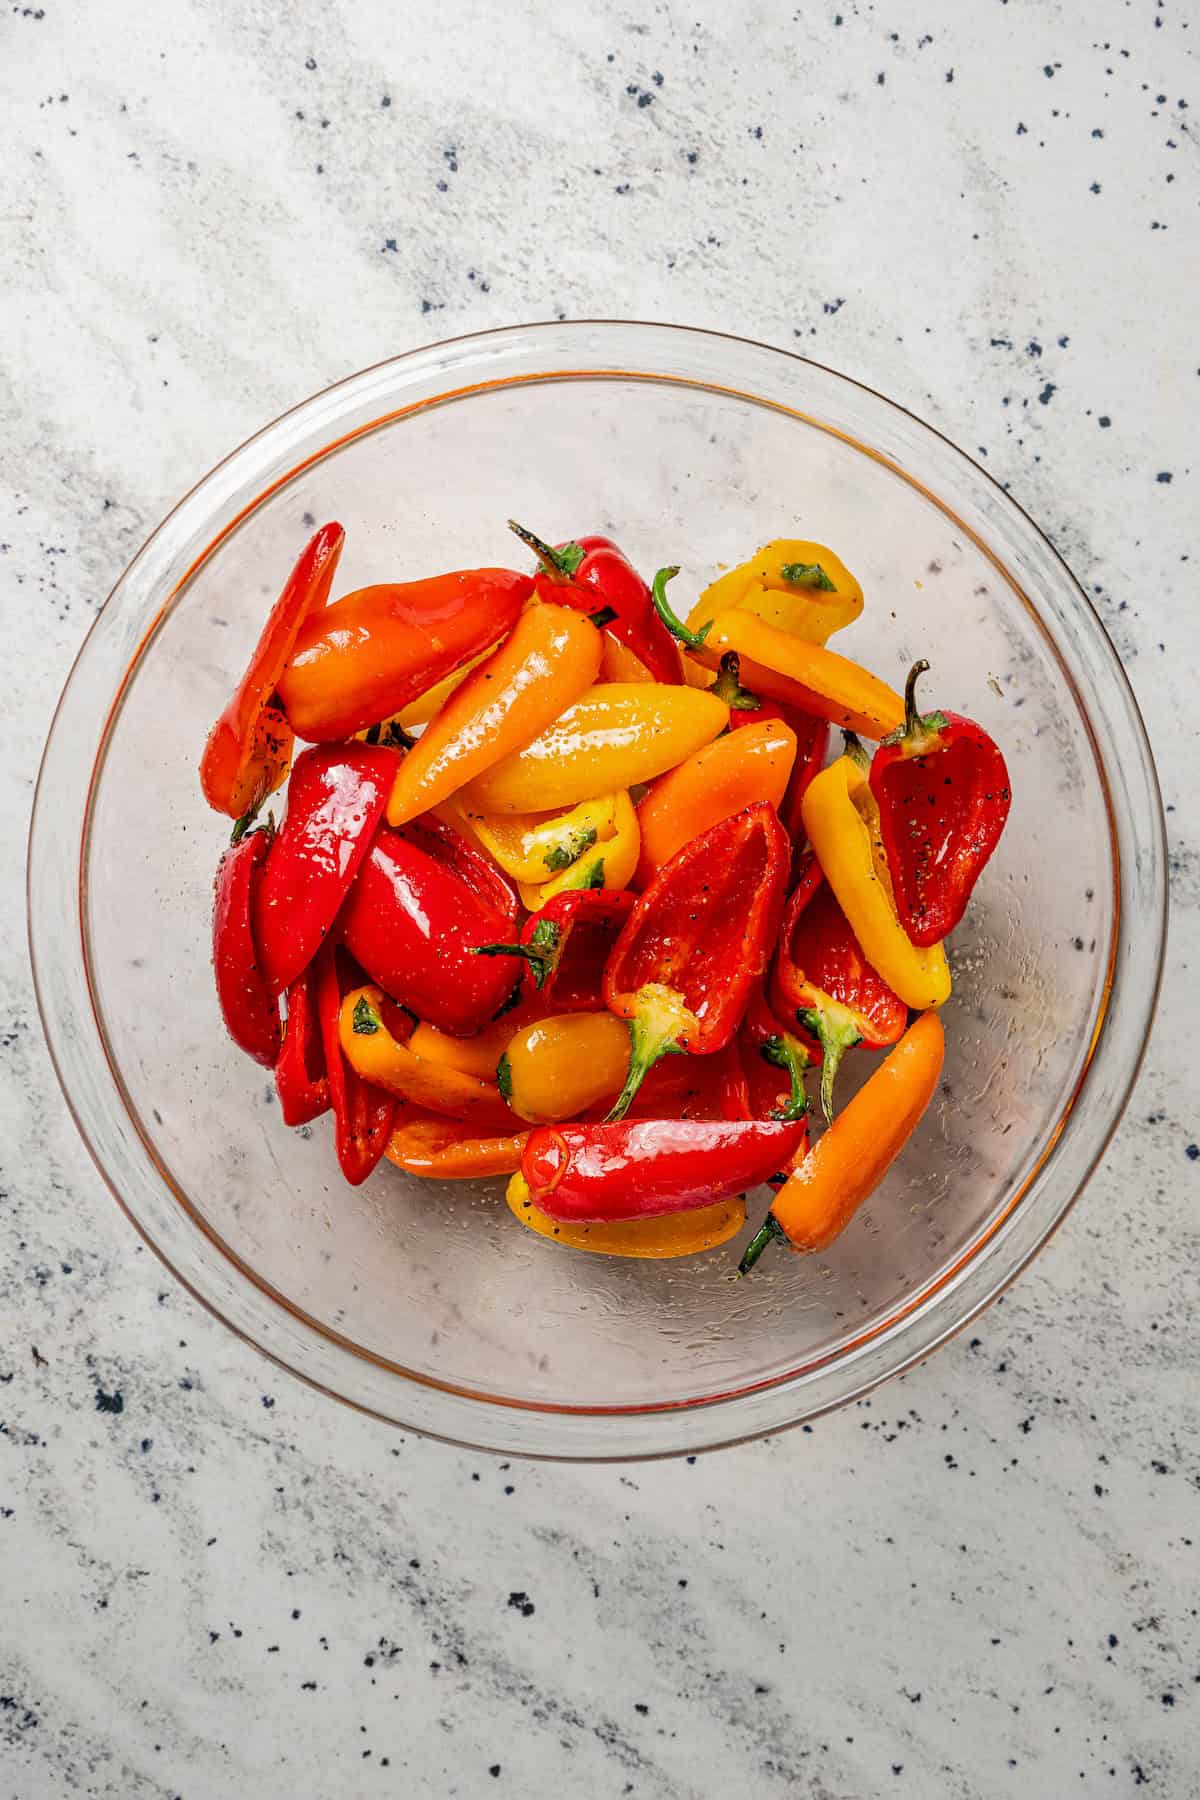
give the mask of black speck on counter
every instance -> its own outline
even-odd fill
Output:
[[[1160,484],[1170,484],[1173,479],[1173,474],[1169,471],[1159,471],[1156,475],[1156,482]]]
[[[510,1592],[507,1602],[508,1607],[520,1612],[521,1616],[526,1618],[532,1616],[535,1612],[536,1608],[526,1592],[522,1590]]]
[[[1056,384],[1047,382],[1037,397],[1042,405],[1048,405],[1056,391]]]
[[[1200,1161],[1200,1145],[1194,1142],[1187,1144],[1185,1154],[1189,1160],[1193,1162]]]
[[[499,1778],[501,1771],[501,1766],[498,1762],[489,1766],[489,1775],[493,1778]]]
[[[98,1387],[95,1397],[95,1408],[98,1413],[121,1414],[124,1410],[124,1399],[120,1390],[115,1390],[111,1395]]]

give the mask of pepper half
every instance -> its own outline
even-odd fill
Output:
[[[641,836],[641,851],[637,871],[638,884],[644,886],[685,844],[720,821],[760,799],[779,809],[788,788],[798,745],[790,727],[772,719],[720,736],[654,782],[636,809]],[[731,710],[731,721],[739,715]]]
[[[812,781],[801,812],[812,848],[867,961],[900,999],[914,1011],[939,1006],[950,996],[951,977],[943,946],[914,947],[898,919],[887,862],[879,831],[878,810],[867,779],[866,758],[856,740],[848,739],[846,752]]]
[[[829,547],[806,540],[775,540],[758,551],[754,557],[719,577],[703,591],[687,622],[693,630],[728,609],[742,610],[807,641],[823,646],[830,634],[856,621],[864,608],[861,585]]]
[[[771,978],[771,1001],[778,1016],[793,1019],[818,1040],[822,1054],[821,1101],[826,1120],[833,1120],[833,1085],[846,1050],[860,1043],[876,1049],[897,1042],[907,1025],[908,1008],[867,961],[846,918],[812,851],[801,859],[798,882],[786,906]]]
[[[547,1012],[593,1011],[604,1005],[602,990],[605,965],[636,900],[630,892],[583,889],[558,894],[524,922],[518,943],[478,946],[474,952],[477,956],[518,958],[525,966],[526,984],[539,994]]]
[[[338,523],[324,525],[305,547],[267,621],[246,670],[232,698],[210,731],[200,763],[200,784],[209,806],[237,820],[252,815],[284,779],[291,759],[294,730],[273,698],[306,618],[324,610],[346,536]]]
[[[712,1054],[731,1041],[754,984],[766,969],[782,910],[791,845],[770,804],[759,801],[692,840],[658,871],[629,916],[607,965],[604,983],[606,1005],[630,1025],[630,1059],[627,1079],[611,1118],[622,1118],[649,1069],[665,1053]]]
[[[255,895],[255,932],[266,977],[273,993],[290,987],[308,966],[330,930],[362,862],[384,810],[400,761],[394,750],[357,743],[309,748],[297,758],[289,783],[287,813],[269,848]]]
[[[265,1067],[273,1067],[279,1051],[281,1036],[277,999],[267,980],[253,929],[255,899],[271,837],[269,830],[255,830],[223,854],[215,877],[212,931],[213,961],[218,998],[227,1031],[239,1048]]]
[[[870,770],[870,786],[879,810],[879,824],[899,920],[913,943],[924,948],[945,938],[961,920],[975,883],[1000,840],[1010,809],[1011,791],[1005,759],[992,738],[975,722],[951,712],[917,713],[915,682],[930,666],[923,660],[914,664],[905,686],[905,727],[884,740],[877,750]]]

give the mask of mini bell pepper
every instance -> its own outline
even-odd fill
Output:
[[[879,830],[878,809],[869,786],[865,756],[856,741],[848,740],[846,753],[815,778],[803,800],[802,817],[813,851],[867,961],[903,1003],[916,1011],[939,1006],[949,997],[952,984],[943,946],[914,947],[897,916],[889,872]]]
[[[633,1122],[542,1126],[531,1131],[522,1155],[521,1170],[535,1206],[550,1217],[565,1222],[610,1222],[647,1218],[729,1200],[762,1183],[788,1161],[804,1137],[804,1122],[766,1122],[645,1120]]]
[[[287,990],[286,1019],[282,1046],[275,1065],[275,1081],[283,1119],[287,1125],[297,1127],[308,1123],[328,1110],[331,1102],[318,1014],[314,968],[312,964]]]
[[[653,683],[655,678],[635,654],[605,631],[599,679],[603,683],[627,683],[642,684]]]
[[[772,806],[760,801],[715,825],[688,844],[656,874],[628,917],[605,970],[605,1004],[629,1024],[630,1056],[627,1080],[611,1117],[622,1118],[650,1067],[665,1053],[713,1054],[731,1041],[753,987],[766,968],[781,917],[791,847]]]
[[[719,737],[651,784],[637,809],[642,848],[636,878],[641,887],[691,839],[759,799],[779,809],[787,790],[797,750],[795,734],[778,720],[770,720]]]
[[[793,841],[794,857],[799,855],[804,839],[801,812],[804,793],[824,764],[828,750],[831,728],[829,722],[786,702],[755,695],[740,684],[740,660],[736,652],[726,652],[721,659],[717,679],[708,690],[730,706],[730,732],[778,720],[796,736],[797,749],[786,791],[777,808],[782,823]]]
[[[510,754],[467,786],[462,796],[470,809],[485,812],[524,812],[570,807],[581,801],[651,780],[717,736],[727,726],[728,708],[711,695],[686,686],[598,684],[565,711],[556,722],[519,752]]]
[[[273,993],[290,987],[307,967],[332,926],[362,862],[384,810],[400,761],[396,751],[359,743],[312,747],[298,756],[292,773],[284,822],[271,843],[255,893],[254,925],[264,973]]]
[[[638,813],[626,792],[614,794],[610,827],[557,874],[539,884],[518,883],[521,901],[527,910],[538,910],[560,894],[572,891],[623,891],[632,880],[638,866],[641,838]]]
[[[277,1000],[266,979],[253,929],[254,903],[272,833],[260,829],[245,836],[222,856],[215,879],[212,942],[217,994],[226,1028],[237,1047],[264,1066],[273,1068],[280,1048],[280,1026]]]
[[[655,1260],[704,1254],[736,1237],[745,1222],[745,1203],[740,1197],[682,1212],[607,1223],[565,1223],[552,1218],[535,1205],[523,1175],[518,1170],[508,1184],[506,1199],[513,1216],[527,1229],[562,1246],[612,1256]]]
[[[475,955],[520,958],[525,966],[526,983],[538,993],[546,1009],[559,1013],[596,1010],[604,1004],[602,989],[605,964],[636,901],[631,892],[582,889],[559,894],[525,921],[518,943],[478,946]]]
[[[869,782],[879,810],[879,824],[899,920],[913,943],[924,948],[941,940],[959,923],[978,877],[996,847],[1009,815],[1011,793],[1006,761],[992,738],[976,722],[943,710],[921,716],[916,707],[915,682],[930,666],[923,660],[914,664],[905,686],[905,728],[884,740],[873,757]]]
[[[613,793],[587,800],[567,811],[486,814],[468,808],[455,798],[438,810],[440,816],[484,849],[508,876],[527,886],[539,886],[578,861],[591,846],[614,835],[617,794]]]
[[[591,621],[560,606],[537,604],[526,609],[501,647],[475,669],[447,701],[401,764],[388,805],[388,822],[396,827],[431,809],[510,753],[520,751],[554,721],[595,682],[601,660],[601,636]]]
[[[518,1170],[527,1132],[491,1137],[470,1137],[465,1126],[435,1115],[408,1110],[396,1122],[384,1154],[396,1165],[409,1173],[432,1179],[469,1179],[511,1174]]]
[[[353,988],[342,1000],[338,1034],[343,1056],[360,1077],[393,1096],[468,1125],[478,1134],[504,1131],[511,1123],[511,1116],[494,1082],[486,1082],[442,1062],[426,1061],[414,1053],[409,1045],[415,1023],[400,1007],[390,1006],[380,988],[368,985]]]
[[[821,1101],[826,1120],[833,1121],[833,1085],[846,1049],[861,1043],[877,1049],[896,1043],[906,1029],[908,1009],[867,960],[816,858],[809,851],[801,860],[798,879],[785,910],[771,980],[771,1000],[778,1016],[795,1020],[818,1040],[822,1054]]]
[[[359,1185],[368,1177],[382,1156],[390,1136],[396,1108],[395,1096],[361,1074],[343,1055],[340,1028],[343,993],[352,988],[357,973],[341,948],[327,940],[317,955],[314,972],[319,1019],[331,1105],[334,1114],[336,1153],[344,1177],[352,1185]]]
[[[760,549],[754,557],[723,575],[705,589],[687,621],[692,629],[728,610],[742,610],[807,641],[823,646],[832,633],[854,622],[864,609],[861,585],[827,546],[803,540],[776,540]]]
[[[746,1250],[738,1271],[747,1274],[772,1238],[788,1243],[795,1251],[821,1252],[843,1231],[858,1208],[877,1187],[917,1126],[936,1090],[944,1058],[944,1032],[936,1012],[923,1013],[817,1143],[811,1154],[794,1170],[776,1196],[767,1219]]]
[[[509,570],[486,568],[451,573],[402,584],[379,584],[348,594],[303,623],[290,660],[277,685],[289,724],[299,737],[320,742],[335,741],[398,712],[510,630],[533,589],[531,579]]]
[[[441,827],[442,837],[427,828],[438,821],[428,820],[403,835],[381,825],[340,915],[340,929],[346,945],[364,969],[394,1000],[443,1030],[466,1037],[485,1026],[512,995],[517,975],[509,962],[479,958],[472,953],[479,945],[512,939],[518,914],[516,899],[502,876],[456,834]]]
[[[529,1022],[513,1033],[495,1073],[500,1087],[512,1110],[525,1121],[540,1123],[570,1119],[583,1115],[600,1102],[610,1103],[620,1091],[626,1075],[629,1051],[628,1033],[623,1023],[608,1012],[571,1012]],[[675,1068],[663,1063],[651,1072],[639,1095],[641,1113],[671,1117],[703,1111],[703,1095],[677,1058]]]
[[[891,687],[857,663],[739,609],[726,611],[693,631],[674,616],[666,597],[666,585],[679,571],[670,566],[657,572],[653,590],[655,605],[667,625],[693,655],[707,667],[718,671],[723,656],[733,650],[739,657],[741,679],[751,692],[779,699],[842,727],[869,737],[882,738],[903,723],[904,701]]]
[[[322,526],[304,549],[266,623],[242,680],[209,734],[200,764],[200,783],[209,806],[237,820],[253,814],[286,776],[293,745],[293,730],[273,697],[307,615],[324,609],[344,542],[344,531],[338,523]]]
[[[553,548],[511,520],[508,526],[537,556],[541,569],[534,582],[543,597],[584,611],[638,658],[655,682],[672,685],[682,682],[681,658],[673,640],[655,613],[649,588],[616,544],[605,536],[590,535]]]

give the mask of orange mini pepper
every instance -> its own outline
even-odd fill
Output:
[[[602,635],[586,616],[549,604],[535,604],[520,616],[510,636],[456,688],[404,759],[393,786],[386,816],[397,828],[441,802],[508,755],[521,750],[551,724],[594,683],[600,666]]]
[[[935,1093],[944,1060],[944,1032],[938,1015],[931,1011],[921,1015],[853,1099],[847,1103],[811,1153],[794,1170],[776,1196],[765,1223],[748,1246],[738,1270],[746,1274],[773,1237],[786,1242],[795,1250],[808,1253],[823,1251],[843,1231],[858,1208],[878,1186],[912,1134]]]
[[[287,667],[278,679],[279,697],[291,728],[301,739],[332,742],[394,715],[500,638],[514,625],[533,587],[531,578],[499,567],[452,572],[402,584],[379,584],[356,590],[304,621]]]
[[[488,1137],[471,1137],[466,1126],[425,1112],[411,1111],[398,1117],[383,1153],[397,1166],[410,1173],[431,1179],[468,1179],[510,1174],[518,1170],[528,1132]]]
[[[723,819],[762,799],[778,809],[788,788],[797,748],[796,734],[778,719],[768,719],[719,737],[653,783],[639,805],[637,814],[641,835],[641,853],[635,880],[641,887],[687,843]]]
[[[466,1123],[480,1132],[493,1132],[511,1125],[512,1117],[495,1086],[448,1064],[424,1060],[408,1047],[414,1026],[410,1016],[388,1001],[379,987],[367,985],[350,990],[342,1001],[339,1023],[340,1046],[348,1062],[364,1080],[423,1108]]]

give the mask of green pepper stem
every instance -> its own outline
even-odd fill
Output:
[[[569,580],[578,566],[578,560],[563,552],[558,551],[514,520],[508,519],[507,526],[535,555],[546,573],[554,580]]]
[[[663,1055],[683,1053],[681,1047],[670,1035],[671,1027],[650,1027],[638,1016],[628,1021],[630,1044],[630,1057],[626,1079],[619,1096],[604,1122],[617,1122],[625,1116],[647,1074]]]
[[[816,1007],[797,1009],[797,1022],[818,1038],[822,1052],[820,1095],[822,1110],[827,1123],[833,1124],[833,1092],[835,1080],[846,1050],[859,1044],[862,1039],[861,1029],[848,1008],[826,998]]]
[[[512,956],[524,959],[528,964],[537,989],[542,989],[551,965],[551,958],[531,945],[513,944],[493,944],[471,947],[470,953],[487,956]]]
[[[904,690],[905,712],[905,737],[914,737],[922,735],[924,729],[922,719],[917,707],[916,696],[916,685],[920,676],[929,670],[931,664],[925,659],[920,659],[912,665],[907,677]]]
[[[692,632],[673,611],[666,597],[666,584],[679,574],[679,565],[659,569],[652,581],[652,598],[655,609],[663,623],[675,638],[687,648],[696,651],[703,648],[712,624],[711,619],[696,632]]]
[[[760,710],[762,703],[760,697],[740,685],[740,659],[737,652],[729,651],[722,655],[717,680],[709,687],[709,692],[733,710]]]
[[[740,1277],[748,1274],[753,1268],[768,1245],[774,1240],[787,1241],[786,1233],[772,1212],[768,1212],[763,1224],[748,1245],[738,1265],[737,1273]]]
[[[792,1092],[789,1104],[774,1111],[771,1116],[790,1123],[808,1114],[808,1100],[803,1087],[803,1074],[810,1058],[802,1045],[785,1034],[781,1033],[767,1038],[760,1047],[760,1053],[772,1065],[786,1070],[790,1079]]]

